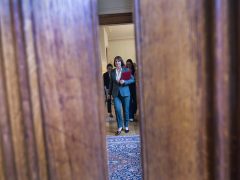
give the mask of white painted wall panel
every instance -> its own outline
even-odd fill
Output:
[[[99,14],[110,14],[123,13],[132,12],[133,10],[133,0],[100,0],[98,1],[98,5],[99,9],[98,10]]]

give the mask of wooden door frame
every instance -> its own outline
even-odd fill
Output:
[[[107,179],[107,166],[103,93],[94,89],[103,89],[101,76],[99,55],[97,1],[67,1],[68,8],[64,9],[63,4],[56,1],[50,3],[46,0],[41,2],[29,1],[5,1],[0,1],[0,116],[0,179],[72,179],[77,176],[86,179]],[[240,146],[239,138],[240,134],[239,112],[240,108],[240,80],[239,51],[240,27],[239,23],[240,15],[240,3],[236,1],[218,0],[213,1],[197,0],[193,1],[155,0],[143,1],[135,0],[135,27],[139,85],[137,89],[138,93],[140,116],[140,127],[143,169],[143,179],[156,179],[203,180],[216,179],[220,180],[231,179],[240,179],[240,158],[239,154]],[[101,25],[132,23],[133,19],[111,17],[107,15],[108,19]],[[56,13],[58,9],[66,19]],[[109,17],[115,21],[110,24]],[[67,26],[69,33],[64,33]],[[73,35],[80,32],[81,36]],[[63,83],[65,88],[59,88]],[[81,27],[75,22],[80,22]]]
[[[236,1],[219,0],[206,2],[202,1],[182,2],[175,6],[175,2],[162,0],[158,1],[145,1],[135,0],[135,11],[134,16],[136,36],[136,43],[139,83],[138,92],[140,109],[143,174],[143,179],[154,179],[158,178],[169,179],[239,179],[240,155],[239,157],[240,144],[239,140],[240,134],[239,112],[240,106],[240,97],[239,93],[240,85],[239,81],[240,77],[239,55],[240,49],[239,41],[240,37],[240,27],[239,23],[240,15],[240,3]],[[149,129],[150,125],[149,120],[159,129],[164,127],[165,123],[162,121],[158,124],[151,119],[151,112],[145,104],[146,98],[147,93],[154,89],[154,84],[151,90],[145,86],[146,79],[144,75],[151,79],[149,74],[153,75],[154,73],[147,71],[146,62],[148,60],[154,59],[152,54],[164,54],[159,61],[164,61],[165,58],[173,53],[166,48],[161,51],[160,42],[167,46],[175,32],[170,29],[179,30],[179,36],[175,36],[175,40],[179,40],[184,33],[188,34],[187,29],[192,29],[189,34],[192,39],[186,43],[191,49],[193,57],[187,57],[198,62],[196,71],[198,79],[194,85],[203,93],[200,100],[199,96],[191,95],[198,99],[201,105],[197,106],[197,102],[191,103],[203,114],[198,114],[199,118],[193,119],[197,121],[196,130],[198,133],[195,140],[198,141],[199,148],[187,153],[180,163],[181,167],[186,166],[185,170],[178,171],[174,163],[178,161],[184,151],[175,152],[171,152],[169,146],[182,142],[187,139],[189,135],[181,139],[176,138],[160,139],[163,141],[173,141],[164,145],[151,143],[155,137],[162,138],[162,135],[171,135],[171,132],[157,134]],[[198,167],[190,177],[188,169],[192,168],[186,159],[191,155],[200,161],[193,161]],[[180,18],[181,13],[186,13],[182,20],[191,22],[183,28],[178,28],[178,21],[174,21],[171,15]],[[172,169],[168,172],[163,169],[172,160]],[[162,166],[160,161],[157,161],[157,156],[168,159]],[[188,10],[183,8],[178,14],[170,13],[180,9],[185,6],[189,8]],[[157,146],[162,151],[158,156],[154,150]],[[161,25],[168,27],[163,31],[156,29]],[[172,82],[169,77],[168,81],[163,78],[158,78],[168,83]],[[192,69],[194,65],[189,60],[188,64]],[[171,107],[174,103],[169,103],[167,108]],[[157,96],[150,104],[156,102]],[[170,98],[170,91],[166,99]],[[156,113],[161,119],[160,113]],[[153,52],[144,51],[147,49]],[[176,159],[173,162],[172,156]],[[171,32],[166,34],[166,30]],[[169,45],[169,49],[174,48]],[[171,24],[167,23],[172,20]],[[171,130],[170,128],[163,131]],[[150,45],[152,49],[148,49]],[[185,63],[183,59],[179,59]],[[152,82],[156,83],[156,79]],[[159,171],[151,171],[154,169]],[[174,113],[174,110],[169,112]],[[168,89],[173,88],[169,86]]]
[[[141,33],[139,17],[140,15],[139,9],[140,3],[139,5],[139,0],[134,0],[134,13],[125,13],[109,14],[99,15],[99,24],[100,26],[105,25],[114,25],[131,24],[129,23],[134,24],[134,30],[135,35],[134,36],[135,40],[135,45],[136,61],[138,65],[138,74],[137,74],[139,78],[137,90],[137,100],[139,112],[139,121],[140,131],[139,133],[141,141],[141,154],[142,174],[142,178],[144,178],[144,172],[147,168],[143,168],[147,166],[147,165],[144,166],[144,162],[146,165],[146,163],[144,155],[144,145],[143,147],[144,141],[143,137],[144,139],[143,133],[145,132],[144,129],[143,125],[144,123],[143,118],[144,120],[144,114],[142,102],[143,98],[142,86],[142,74],[140,71],[143,67],[140,60],[139,60],[141,52],[140,45],[140,31]]]
[[[124,24],[133,23],[133,13],[119,13],[115,14],[105,14],[99,15],[99,24],[102,25],[107,25],[120,24]]]

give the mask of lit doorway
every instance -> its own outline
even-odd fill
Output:
[[[133,62],[132,67],[133,74],[135,81],[134,83],[129,85],[129,89],[132,97],[130,98],[129,123],[129,129],[130,129],[129,133],[123,133],[120,135],[139,135],[139,117],[136,94],[136,88],[138,83],[137,72],[136,54],[135,47],[134,24],[122,24],[120,25],[108,25],[100,26],[99,34],[100,40],[100,54],[102,66],[103,82],[104,80],[104,76],[106,80],[107,67],[111,65],[114,69],[114,58],[117,56],[121,56],[124,62],[125,66],[129,65],[129,63]],[[115,133],[117,126],[116,116],[114,106],[113,98],[111,96],[111,106],[109,106],[110,102],[106,95],[108,90],[108,85],[106,81],[104,85],[105,101],[105,108],[106,114],[105,112],[106,124],[106,135],[112,135]]]
[[[131,0],[114,1],[104,0],[99,0],[99,21],[100,25],[99,30],[99,45],[100,49],[99,51],[102,67],[103,82],[104,86],[105,110],[106,138],[107,146],[109,179],[142,179],[141,151],[140,132],[140,123],[139,108],[137,99],[138,77],[138,66],[136,52],[135,25],[133,19],[133,1]],[[117,68],[115,67],[116,63],[115,61],[117,56],[120,56],[124,64],[121,69],[129,69],[134,80],[134,83],[127,85],[130,93],[129,111],[128,130],[125,126],[127,113],[125,113],[126,107],[125,109],[124,100],[121,100],[121,110],[116,112],[116,94],[114,96],[110,89],[111,89],[105,81],[111,77],[112,81],[110,82],[116,81]],[[121,119],[123,127],[119,126],[119,119]],[[121,98],[120,91],[119,89],[118,94],[117,98]],[[123,117],[119,118],[119,111]],[[108,96],[109,91],[112,96]],[[121,129],[119,134],[119,129]]]

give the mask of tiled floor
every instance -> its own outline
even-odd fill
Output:
[[[106,135],[115,135],[115,133],[117,129],[117,123],[114,115],[114,118],[112,118],[106,117]],[[129,128],[130,132],[129,133],[125,133],[123,130],[121,134],[122,136],[129,135],[127,136],[132,135],[138,135],[140,130],[139,125],[139,121],[135,121],[133,122],[129,122]]]

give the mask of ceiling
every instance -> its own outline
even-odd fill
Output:
[[[117,25],[105,26],[106,31],[108,35],[108,39],[111,40],[129,39],[133,39],[134,37],[134,24],[127,24],[125,25]]]

